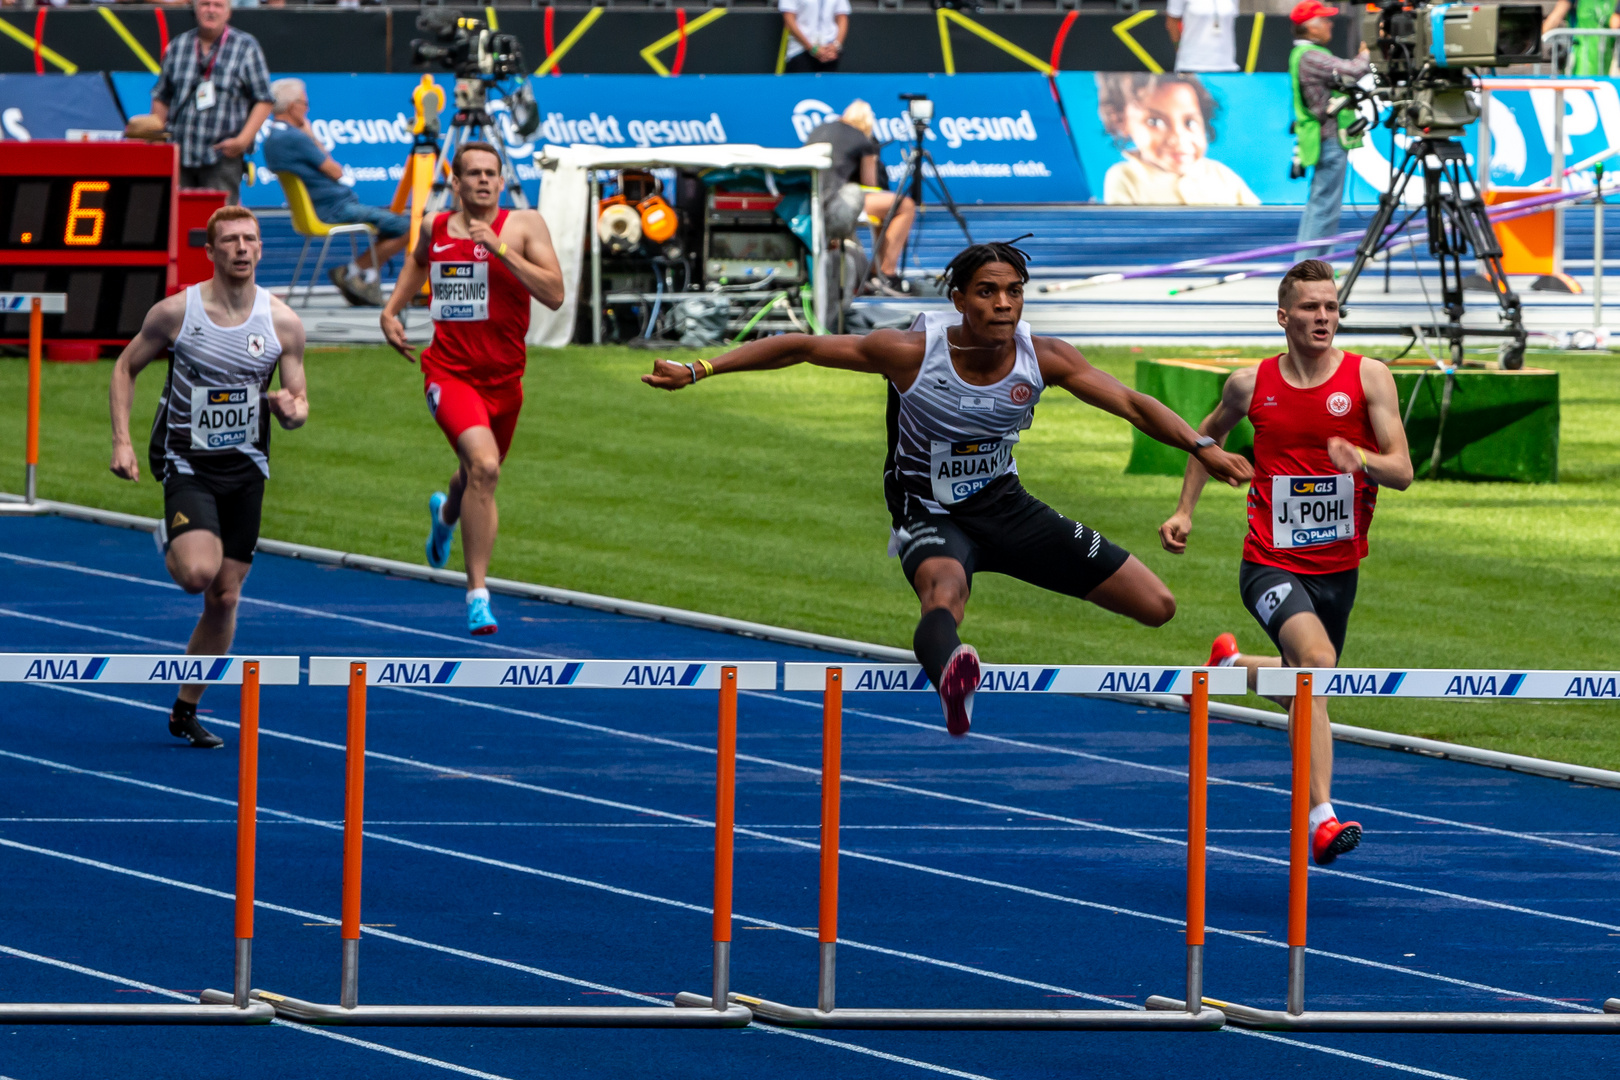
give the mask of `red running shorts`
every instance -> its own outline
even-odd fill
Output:
[[[474,427],[487,427],[493,432],[502,461],[507,456],[523,402],[523,391],[520,379],[492,386],[477,386],[443,374],[426,372],[424,376],[426,401],[430,412],[447,437],[453,449],[459,449],[459,440],[464,432]]]

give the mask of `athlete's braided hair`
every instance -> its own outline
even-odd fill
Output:
[[[1025,284],[1029,279],[1027,264],[1030,255],[1016,246],[1021,241],[1034,235],[1027,233],[1010,241],[976,244],[963,249],[946,266],[938,279],[944,284],[946,294],[966,290],[978,270],[989,263],[1003,263],[1012,267]]]

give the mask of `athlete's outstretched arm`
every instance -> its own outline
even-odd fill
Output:
[[[914,373],[921,362],[924,334],[904,331],[878,330],[866,335],[832,335],[784,334],[755,340],[708,361],[715,375],[734,372],[782,369],[802,363],[895,377]],[[671,391],[693,384],[695,375],[707,378],[704,366],[658,359],[651,374],[641,376],[644,384]]]
[[[408,257],[403,260],[403,266],[394,288],[380,316],[380,326],[387,342],[409,361],[416,363],[417,359],[410,347],[403,325],[398,318],[399,314],[421,290],[428,279],[434,215],[424,214],[417,241]]]
[[[545,221],[537,211],[514,211],[509,216],[505,229],[508,239],[505,243],[489,225],[479,220],[469,220],[469,232],[473,240],[484,244],[490,253],[506,265],[536,300],[551,310],[557,310],[564,301],[564,285],[562,272]]]
[[[119,477],[133,481],[139,480],[139,464],[131,443],[129,421],[135,379],[145,366],[168,350],[183,325],[186,299],[183,291],[161,301],[150,309],[139,332],[123,350],[115,364],[110,383],[109,400],[112,435],[111,471]]]
[[[1397,387],[1389,370],[1383,362],[1364,356],[1361,374],[1368,415],[1379,449],[1378,454],[1367,453],[1341,438],[1331,437],[1326,448],[1335,466],[1350,473],[1363,469],[1370,480],[1379,485],[1404,490],[1412,484],[1414,474],[1406,434],[1400,417]]]
[[[1216,408],[1197,428],[1198,435],[1215,439],[1217,446],[1224,446],[1225,440],[1236,424],[1248,414],[1256,379],[1256,368],[1245,368],[1232,373],[1224,385],[1221,399]],[[1176,510],[1159,529],[1161,544],[1170,553],[1180,554],[1185,552],[1193,514],[1209,474],[1197,456],[1189,456],[1182,489]]]
[[[281,388],[266,395],[269,407],[283,428],[289,430],[302,426],[307,420],[309,409],[303,363],[305,344],[305,330],[297,315],[282,301],[272,298],[272,319],[282,351],[278,361]]]
[[[1125,419],[1155,440],[1188,452],[1191,458],[1201,461],[1210,474],[1234,486],[1246,482],[1253,473],[1247,459],[1226,452],[1217,445],[1196,446],[1199,435],[1178,415],[1156,399],[1127,387],[1112,376],[1090,365],[1073,346],[1058,339],[1037,336],[1035,343],[1043,381],[1063,388],[1084,402]]]

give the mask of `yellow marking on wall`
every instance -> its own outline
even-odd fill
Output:
[[[1264,13],[1256,12],[1254,18],[1244,71],[1248,74],[1254,73],[1256,67],[1263,34]]]
[[[108,7],[98,7],[98,11],[151,74],[159,74],[161,70],[160,66],[134,36],[124,23]]]
[[[938,14],[942,35],[947,32],[946,21],[954,22],[996,47],[1045,75],[1051,75],[1053,71],[1051,65],[984,26],[952,9],[940,8]]]
[[[498,31],[498,20],[495,6],[486,6],[484,10],[486,15],[486,22],[490,31]]]
[[[950,41],[946,13],[947,9],[941,8],[936,11],[938,30],[944,68],[947,75],[955,75],[954,57]]]
[[[775,68],[775,74],[779,76],[784,74],[790,35],[784,24],[782,32]]]
[[[604,9],[598,5],[590,9],[534,73],[538,76],[547,75],[600,17]]]
[[[1157,11],[1144,9],[1112,26],[1113,32],[1140,61],[1149,72],[1156,74],[1162,74],[1164,70],[1145,48],[1131,36],[1130,31],[1142,23],[1152,19],[1157,15]]]
[[[4,19],[0,17],[0,31],[32,52],[37,48],[35,39]],[[67,74],[76,74],[79,70],[78,66],[48,47],[40,45],[39,50],[41,57]]]
[[[680,40],[681,32],[678,28],[641,50],[640,55],[659,75],[667,77],[671,72],[657,59],[657,54]],[[714,8],[686,23],[685,33],[688,38],[704,27],[727,14],[727,8]]]

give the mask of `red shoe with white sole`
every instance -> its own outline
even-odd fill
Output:
[[[1329,818],[1318,826],[1312,837],[1312,852],[1314,861],[1319,865],[1329,865],[1339,856],[1356,848],[1361,841],[1362,831],[1360,824],[1356,822],[1341,823],[1335,818]]]
[[[1230,632],[1224,632],[1213,640],[1209,657],[1205,667],[1212,668],[1219,666],[1223,660],[1238,654],[1240,651],[1234,634]],[[1188,695],[1182,695],[1184,701],[1190,705],[1192,698]]]
[[[980,663],[976,650],[970,645],[963,644],[953,651],[943,670],[938,690],[944,707],[948,731],[953,736],[966,736],[970,727],[974,694],[980,677]]]

